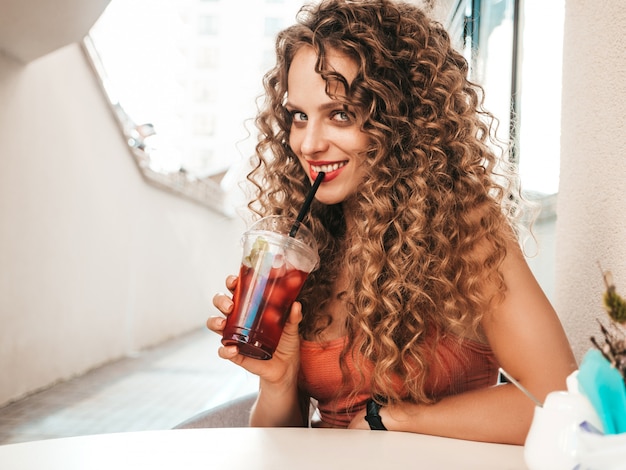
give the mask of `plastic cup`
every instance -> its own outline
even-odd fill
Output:
[[[296,219],[282,216],[268,216],[254,223],[242,237],[243,253],[238,282],[233,295],[234,308],[232,312],[227,318],[222,340],[223,345],[238,345],[240,354],[253,358],[266,360],[271,358],[279,342],[291,306],[297,297],[307,277],[319,265],[319,257],[316,242],[311,232],[301,223],[294,237],[289,235]]]

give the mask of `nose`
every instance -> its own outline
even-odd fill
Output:
[[[301,152],[303,156],[313,156],[328,149],[328,142],[322,125],[313,121],[309,121],[303,133],[302,141],[300,147]]]

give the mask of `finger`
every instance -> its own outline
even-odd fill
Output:
[[[234,363],[239,357],[238,350],[237,346],[233,345],[229,345],[231,346],[223,346],[219,348],[218,349],[218,354],[221,358],[233,361]]]
[[[217,293],[213,298],[213,305],[224,314],[228,314],[232,311],[233,305],[233,300],[226,295],[222,293]]]
[[[228,277],[227,275],[226,281],[225,283],[228,290],[232,293],[233,293],[237,284],[238,278],[238,277],[233,275],[229,275]]]
[[[208,329],[216,333],[221,334],[223,333],[223,330],[226,322],[224,318],[220,317],[209,317],[206,323]]]
[[[299,330],[298,325],[302,318],[302,308],[300,302],[294,302],[291,308],[290,313],[288,318],[276,351],[276,354],[286,360],[291,360],[298,355],[300,344]]]
[[[228,346],[223,346],[218,349],[218,355],[222,358],[228,360],[237,365],[258,376],[263,369],[267,365],[266,362],[248,358],[240,354],[237,345],[230,345]]]
[[[287,321],[285,325],[285,329],[291,332],[295,331],[297,333],[298,326],[302,319],[302,306],[300,302],[294,302],[291,307],[289,317],[288,315]]]

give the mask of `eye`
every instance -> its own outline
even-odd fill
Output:
[[[337,110],[339,111],[334,111],[331,116],[331,120],[339,122],[347,123],[352,121],[351,115],[347,112],[342,110]]]
[[[291,111],[290,113],[293,122],[301,122],[306,121],[308,120],[308,116],[304,113],[299,111]]]

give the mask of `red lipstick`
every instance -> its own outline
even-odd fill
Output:
[[[346,166],[347,165],[342,165],[337,170],[329,171],[325,171],[325,176],[322,183],[327,183],[339,176],[339,175]],[[308,162],[309,164],[309,174],[311,179],[315,180],[318,174],[313,168],[312,162]],[[320,167],[320,166],[336,164],[338,162],[334,162],[330,161],[328,162],[322,161],[315,161],[314,163],[316,167]]]

